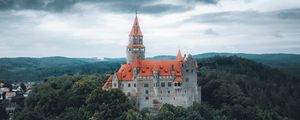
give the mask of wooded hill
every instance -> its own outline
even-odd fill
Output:
[[[204,58],[197,61],[200,67],[198,74],[198,79],[199,83],[202,87],[202,104],[194,104],[188,108],[176,107],[166,103],[155,116],[145,109],[141,111],[134,109],[134,101],[128,100],[126,96],[119,90],[103,91],[100,88],[105,79],[105,75],[67,75],[50,79],[46,82],[36,87],[25,101],[25,104],[21,104],[15,116],[16,120],[29,120],[52,119],[64,120],[111,119],[122,119],[139,120],[143,119],[168,120],[188,120],[192,119],[197,120],[300,120],[300,81],[299,79],[277,69],[243,58],[234,56],[232,57],[220,57]]]
[[[121,63],[125,63],[125,58],[106,58],[102,60],[91,58],[76,58],[56,57],[34,58],[21,57],[19,58],[0,58],[0,80],[13,81],[42,81],[51,77],[60,76],[66,74],[71,74],[69,75],[78,74],[85,74],[100,73],[111,72],[115,71],[119,67]],[[192,56],[196,59],[207,58],[217,56],[237,56],[253,60],[260,63],[279,69],[289,74],[291,74],[300,78],[300,55],[290,54],[247,54],[219,53],[206,53]],[[149,57],[146,59],[175,59],[175,56],[163,55],[165,56],[161,56]]]

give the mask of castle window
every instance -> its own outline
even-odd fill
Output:
[[[145,94],[148,94],[150,92],[147,90],[145,90]]]
[[[161,82],[161,87],[165,87],[165,82]]]
[[[147,96],[146,95],[145,100],[149,100],[149,97]]]
[[[187,70],[186,68],[186,72],[189,72],[188,68]]]
[[[168,87],[171,87],[172,86],[172,82],[168,82]]]
[[[190,81],[189,80],[189,78],[186,78],[186,82]]]
[[[114,87],[118,86],[116,85],[118,84],[114,83]]]
[[[134,83],[134,87],[136,87],[136,83]]]
[[[170,94],[170,91],[168,91],[168,94]]]
[[[178,83],[178,86],[181,86],[181,83]]]
[[[191,72],[193,72],[193,69],[191,69]]]
[[[148,87],[150,86],[146,83],[145,82],[144,87]]]
[[[178,86],[178,83],[174,83],[174,86]]]
[[[131,87],[131,85],[132,84],[128,83],[128,87]]]
[[[129,49],[128,47],[128,51],[131,51],[130,47]]]

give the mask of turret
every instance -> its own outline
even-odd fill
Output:
[[[139,60],[144,60],[145,58],[145,46],[143,44],[143,37],[139,24],[138,19],[136,14],[135,18],[134,23],[132,27],[131,31],[129,35],[129,45],[128,43],[126,51],[127,55],[127,64],[132,64],[134,59],[135,54]]]

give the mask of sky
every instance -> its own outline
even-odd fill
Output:
[[[128,42],[128,36],[132,26],[136,9],[138,12],[139,21],[144,38],[144,44],[146,47],[146,56],[167,55],[175,55],[180,48],[182,53],[198,54],[210,52],[253,53],[257,54],[270,53],[285,53],[300,54],[300,0],[0,0],[0,57],[38,57],[55,56],[78,57],[126,57],[125,49]]]

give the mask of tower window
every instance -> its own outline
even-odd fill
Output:
[[[168,82],[168,87],[171,87],[172,86],[172,82]]]
[[[165,87],[165,82],[161,82],[161,87]]]
[[[128,51],[131,51],[131,48],[128,48]]]
[[[148,94],[150,92],[147,90],[145,90],[145,94]]]

